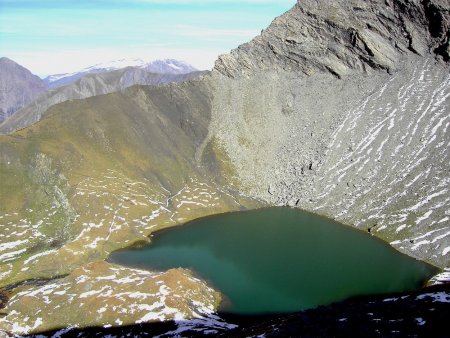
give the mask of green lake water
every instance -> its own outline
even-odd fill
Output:
[[[436,268],[399,253],[383,242],[364,232],[355,230],[325,218],[296,209],[284,208],[269,208],[251,211],[225,214],[200,219],[179,227],[159,232],[152,237],[152,243],[144,248],[119,251],[112,254],[108,260],[124,265],[155,270],[163,270],[179,267],[189,268],[225,296],[221,311],[239,314],[252,314],[292,312],[328,304],[354,296],[398,292],[418,288],[436,272]]]

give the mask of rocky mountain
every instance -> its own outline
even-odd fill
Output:
[[[307,1],[297,4],[295,8],[274,21],[269,29],[249,43],[243,45],[229,54],[220,57],[216,64],[216,70],[231,77],[257,73],[263,71],[292,71],[301,75],[312,75],[318,72],[330,73],[337,77],[341,77],[354,71],[368,73],[379,70],[391,73],[401,69],[402,62],[408,54],[424,56],[430,53],[446,61],[450,61],[449,38],[448,2],[444,0],[410,1],[389,0],[384,2],[378,1],[363,2],[358,0],[344,2],[336,1]]]
[[[134,67],[146,70],[150,73],[169,74],[186,74],[199,71],[197,69],[185,62],[173,59],[156,60],[149,62],[145,62],[140,59],[135,59],[131,60],[125,59],[122,59],[94,65],[73,73],[59,74],[51,75],[45,78],[44,81],[48,87],[48,88],[53,89],[71,84],[84,77],[90,74],[109,72],[130,67]]]
[[[30,71],[11,60],[3,56],[0,60],[0,122],[12,115],[13,113],[22,108],[46,91],[46,84],[37,76],[33,75]]]
[[[184,81],[205,74],[205,72],[193,72],[185,74],[155,73],[150,73],[146,68],[128,67],[119,70],[96,73],[85,75],[73,83],[56,89],[50,90],[33,102],[24,108],[18,111],[7,120],[0,124],[0,133],[9,133],[18,129],[26,127],[40,120],[50,107],[54,105],[68,100],[81,99],[114,92],[124,89],[137,84],[144,85],[161,85],[173,82]]]
[[[214,213],[271,205],[290,205],[325,215],[385,240],[400,251],[443,268],[450,268],[450,176],[449,167],[450,123],[449,2],[440,0],[332,0],[302,0],[253,40],[219,59],[212,73],[183,82],[157,87],[134,86],[115,93],[59,103],[40,113],[45,117],[27,121],[28,127],[0,137],[0,281],[6,301],[0,321],[0,329],[19,334],[71,327],[116,326],[178,318],[176,333],[201,323],[206,331],[236,328],[214,314],[218,304],[213,292],[198,280],[193,303],[181,297],[180,290],[194,281],[185,271],[171,272],[169,278],[102,262],[111,251],[145,241],[153,231]],[[445,291],[429,291],[423,297],[437,303],[448,303],[450,295]],[[133,293],[130,284],[145,284],[153,293]],[[408,298],[403,304],[408,307],[420,298]],[[279,326],[286,333],[292,326]],[[126,314],[119,311],[126,302]]]
[[[449,29],[449,3],[445,1],[350,1],[301,1],[291,10],[274,21],[270,27],[254,40],[219,58],[213,75],[220,86],[214,102],[209,137],[223,146],[238,174],[241,186],[249,195],[259,197],[274,204],[288,204],[329,216],[385,239],[401,251],[441,266],[448,266],[450,262],[449,208],[450,204],[448,163],[450,159],[448,126],[450,122]]]

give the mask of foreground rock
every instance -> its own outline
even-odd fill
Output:
[[[103,326],[108,327],[144,323],[155,321],[186,320],[211,315],[216,309],[220,301],[220,295],[201,281],[193,277],[188,270],[176,269],[160,273],[135,270],[100,262],[76,269],[68,276],[40,286],[25,286],[16,288],[6,307],[2,311],[8,314],[0,320],[0,329],[15,334],[26,334],[67,327]]]
[[[250,326],[223,334],[223,337],[259,337],[263,335],[267,337],[352,337],[356,336],[363,337],[447,337],[448,319],[450,312],[450,288],[448,284],[442,287],[409,294],[403,294],[388,298],[384,297],[372,297],[356,299],[302,312],[302,313],[283,316],[273,319],[262,320]]]

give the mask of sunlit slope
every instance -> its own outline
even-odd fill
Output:
[[[104,259],[110,251],[145,239],[152,231],[201,216],[258,205],[257,204],[219,186],[211,170],[206,171],[195,160],[196,149],[206,135],[210,117],[211,100],[208,81],[195,81],[178,85],[158,88],[134,87],[126,91],[58,105],[51,108],[46,117],[31,127],[0,138],[0,166],[1,182],[0,207],[1,285],[27,279],[52,276],[68,273],[76,267],[86,262]],[[208,161],[216,163],[215,168],[222,168],[219,148],[211,147]],[[228,176],[233,174],[227,166]]]

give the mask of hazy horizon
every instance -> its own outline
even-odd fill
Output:
[[[186,61],[199,69],[211,69],[218,55],[223,54],[258,35],[260,31],[268,26],[275,16],[279,16],[295,4],[296,0],[167,0],[129,0],[125,1],[111,0],[78,1],[62,0],[45,0],[37,2],[30,0],[0,0],[0,55],[12,59],[41,77],[52,74],[74,72],[95,64],[121,59],[141,59],[145,61],[170,58]]]

